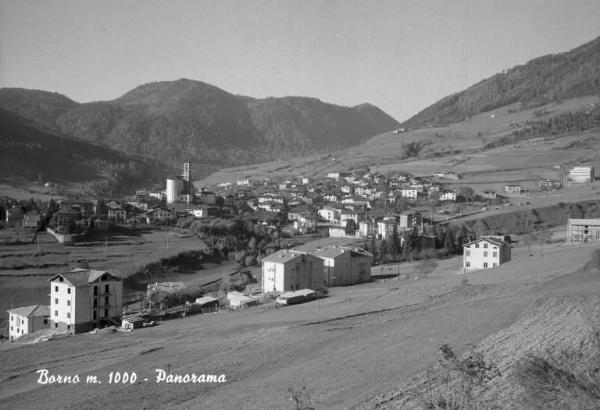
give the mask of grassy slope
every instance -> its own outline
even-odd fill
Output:
[[[302,305],[279,309],[258,309],[241,312],[203,315],[165,323],[158,327],[128,334],[90,336],[82,335],[34,346],[2,346],[10,350],[0,351],[0,366],[6,369],[0,383],[0,399],[12,408],[38,408],[42,398],[46,407],[104,407],[138,408],[145,406],[160,408],[291,408],[287,393],[288,387],[305,385],[313,397],[316,408],[346,408],[368,400],[381,392],[392,391],[403,381],[425,369],[435,361],[436,346],[446,343],[456,346],[478,342],[513,323],[530,303],[547,293],[543,285],[576,269],[590,257],[591,247],[571,248],[555,245],[545,249],[544,256],[527,257],[524,249],[515,249],[512,262],[492,271],[473,272],[466,275],[471,285],[460,287],[461,276],[454,275],[461,264],[458,258],[444,260],[430,278],[417,281],[388,281],[332,290],[331,298]],[[198,385],[158,386],[151,382],[122,387],[106,384],[94,386],[40,386],[35,383],[34,368],[45,368],[65,374],[95,373],[104,378],[109,371],[128,370],[153,380],[155,367],[168,368],[174,372],[225,373],[229,382],[222,386]],[[600,289],[596,279],[571,277],[563,286],[552,288],[553,294],[572,294],[571,289]]]
[[[516,128],[510,124],[522,126],[528,121],[546,120],[564,112],[581,110],[600,101],[599,97],[591,96],[568,100],[533,109],[512,112],[513,106],[508,106],[474,116],[468,120],[443,127],[417,129],[398,134],[391,132],[378,135],[357,146],[327,155],[301,157],[286,161],[278,161],[224,169],[204,179],[201,183],[209,184],[240,179],[244,177],[288,177],[300,175],[325,175],[327,171],[354,169],[367,166],[380,172],[406,171],[419,175],[431,175],[432,171],[443,170],[468,173],[470,178],[487,174],[489,180],[489,172],[502,172],[492,176],[501,182],[509,170],[531,170],[535,173],[548,169],[557,164],[569,164],[590,160],[598,160],[597,153],[586,146],[563,148],[576,140],[599,137],[594,133],[585,133],[574,135],[565,135],[548,142],[537,140],[528,141],[484,151],[483,146],[511,133]],[[418,158],[402,159],[403,144],[418,141],[429,141]],[[541,111],[544,115],[534,114]]]

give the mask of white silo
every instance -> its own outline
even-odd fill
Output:
[[[178,201],[179,195],[182,190],[183,186],[183,182],[180,178],[175,177],[166,179],[166,193],[167,203],[173,203]]]

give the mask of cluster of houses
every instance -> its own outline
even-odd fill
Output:
[[[139,318],[122,318],[123,298],[122,278],[108,271],[78,268],[68,272],[58,274],[49,279],[50,291],[50,305],[33,305],[8,310],[9,339],[15,340],[24,335],[44,329],[51,329],[74,334],[113,324],[133,328],[140,326]],[[318,240],[294,248],[281,250],[262,258],[262,294],[277,292],[285,305],[299,298],[309,298],[317,291],[332,287],[358,284],[370,281],[371,275],[372,255],[360,247],[329,245],[322,246]],[[502,238],[494,236],[485,236],[464,245],[462,260],[463,272],[494,268],[511,260],[511,245]],[[567,243],[600,242],[600,219],[569,219],[567,226]],[[259,298],[239,292],[228,292],[227,299],[231,307],[239,308],[259,304]],[[148,295],[160,291],[168,293],[184,290],[186,284],[179,282],[162,282],[148,285]],[[194,305],[197,310],[205,313],[217,311],[220,303],[215,297],[206,295],[197,299]]]

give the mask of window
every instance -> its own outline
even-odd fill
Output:
[[[71,313],[69,312],[67,312],[67,318],[70,318],[71,317]]]
[[[59,290],[58,286],[55,286],[55,292],[58,292]]]
[[[470,267],[471,266],[469,261],[468,260],[465,264],[466,267]]]
[[[55,328],[58,328],[58,323],[55,323]]]
[[[21,324],[24,324],[24,319],[22,319],[21,322]]]
[[[109,305],[109,296],[105,296],[104,300],[104,304],[107,305]]]
[[[106,307],[104,310],[104,316],[107,317],[109,316],[109,311]]]
[[[479,244],[475,244],[475,248],[479,248]]]
[[[67,325],[67,330],[70,330],[70,325]]]
[[[11,326],[10,330],[13,331],[13,326]]]
[[[93,306],[94,308],[98,306],[98,302],[96,298],[94,298],[93,302]]]
[[[470,256],[470,250],[467,250],[466,252],[466,256]]]
[[[93,320],[96,320],[97,318],[97,311],[94,310],[93,313]]]
[[[488,248],[488,244],[486,243],[484,243],[483,247],[487,249]]]
[[[484,268],[487,268],[488,267],[488,263],[486,262],[484,262],[483,265]]]
[[[94,286],[93,293],[95,295],[99,294],[98,293],[98,286]]]
[[[494,250],[493,255],[494,258],[498,256],[498,254],[496,250],[495,252]]]
[[[71,294],[71,288],[67,288],[67,293],[70,294]]]
[[[58,315],[58,310],[55,310],[54,315],[56,318]]]
[[[59,304],[59,299],[57,298],[55,298],[55,304]]]
[[[69,300],[67,300],[67,306],[70,306],[71,305],[71,301]]]
[[[483,257],[487,257],[488,256],[488,252],[486,251],[483,252]]]
[[[44,319],[43,323],[46,324],[48,324],[48,319]]]
[[[11,321],[15,320],[14,319],[14,317],[12,314],[10,317]]]
[[[109,293],[110,291],[110,285],[105,285],[105,293]]]

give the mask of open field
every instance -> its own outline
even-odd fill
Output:
[[[115,232],[109,233],[95,244],[86,246],[64,246],[59,244],[47,233],[40,234],[40,243],[23,244],[0,247],[0,311],[4,312],[12,306],[16,307],[39,303],[48,304],[48,280],[52,275],[86,265],[92,268],[113,270],[123,277],[128,277],[146,265],[166,257],[190,250],[202,250],[204,245],[194,237],[183,237],[172,231],[150,231],[138,234]],[[170,280],[186,280],[202,281],[193,273],[188,273]],[[4,325],[6,314],[1,314],[0,319],[0,329]],[[225,271],[234,270],[225,263]],[[198,275],[202,276],[203,272],[199,270]],[[216,267],[211,265],[208,269]]]
[[[443,259],[435,272],[425,279],[379,281],[364,285],[331,289],[331,297],[302,305],[272,309],[264,307],[237,312],[224,312],[165,322],[157,327],[125,334],[81,335],[36,345],[3,344],[0,349],[0,365],[4,370],[0,380],[0,400],[9,408],[36,408],[41,403],[50,408],[142,408],[273,409],[292,408],[288,388],[304,386],[312,397],[315,408],[347,408],[364,403],[383,392],[392,391],[401,383],[434,363],[438,346],[445,343],[457,347],[460,352],[466,343],[476,343],[512,324],[531,303],[540,298],[600,291],[599,277],[573,273],[589,259],[594,246],[568,247],[555,243],[544,248],[544,255],[527,256],[527,249],[515,248],[511,262],[496,269],[457,275],[460,258]],[[155,368],[170,369],[172,373],[225,374],[228,382],[220,385],[200,384],[155,384]],[[104,383],[100,385],[37,385],[35,369],[45,368],[56,374],[96,374]],[[135,371],[142,380],[132,385],[110,385],[106,383],[109,371]]]
[[[327,155],[317,155],[223,169],[198,182],[198,185],[215,184],[245,178],[279,177],[284,178],[301,175],[312,176],[325,174],[329,171],[350,170],[367,166],[376,171],[384,173],[399,171],[409,172],[418,176],[430,176],[433,171],[448,170],[466,174],[469,178],[488,175],[481,182],[492,182],[528,179],[533,180],[539,176],[554,175],[553,165],[569,166],[575,164],[600,161],[600,154],[590,147],[597,146],[600,136],[597,132],[586,132],[570,135],[552,136],[523,141],[518,143],[482,151],[483,146],[509,134],[515,129],[514,124],[522,126],[528,121],[546,120],[562,113],[584,109],[600,101],[599,97],[589,96],[520,111],[513,105],[477,115],[462,122],[442,127],[418,129],[396,134],[392,131],[373,137],[361,145]],[[426,158],[412,159],[402,159],[403,144],[424,141],[428,143],[423,149]],[[529,170],[529,175],[524,175],[524,170]]]

